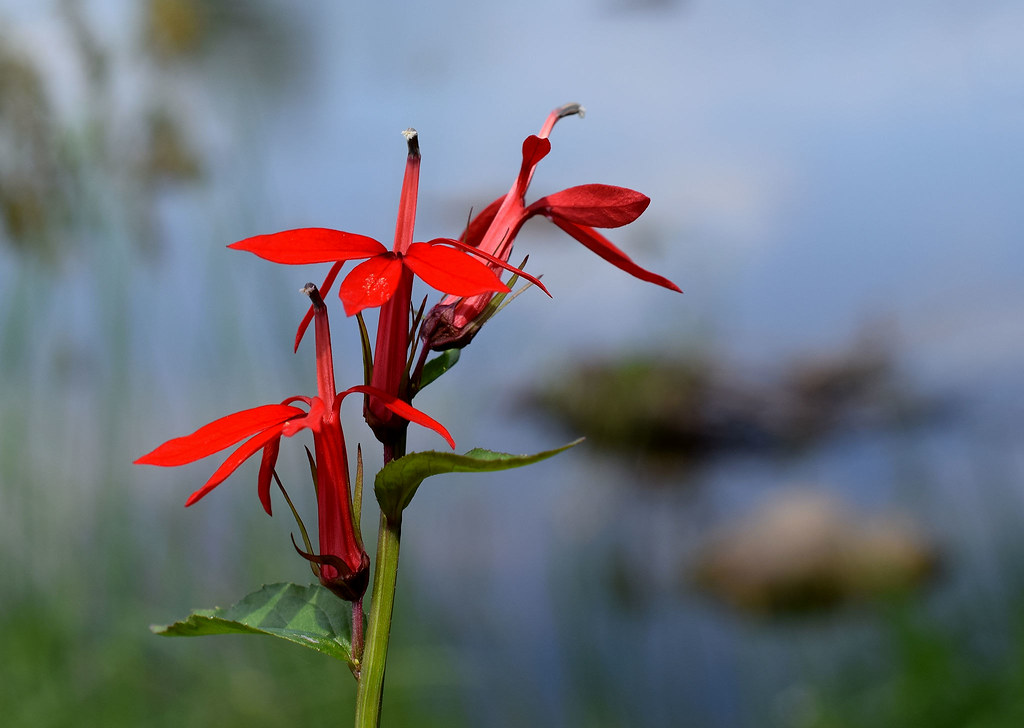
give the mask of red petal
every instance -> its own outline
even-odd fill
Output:
[[[471,247],[459,241],[452,239],[442,239],[431,240],[431,244],[443,243],[452,245],[469,253],[483,258],[488,261],[525,279],[536,285],[546,294],[550,297],[552,297],[550,293],[539,279],[524,271],[511,265],[504,261],[479,249]]]
[[[460,238],[461,241],[470,246],[475,247],[479,245],[488,229],[495,218],[496,214],[504,201],[505,197],[503,196],[494,201],[485,208],[470,221]]]
[[[279,453],[280,443],[280,437],[276,437],[264,446],[258,479],[258,495],[264,509],[268,515],[272,516],[272,511],[270,495],[270,490],[273,473]]]
[[[615,246],[603,236],[591,228],[560,219],[556,216],[552,216],[551,220],[559,227],[601,257],[621,269],[642,280],[653,283],[678,292],[682,292],[677,285],[665,278],[641,267],[634,262],[622,251]]]
[[[321,431],[324,418],[325,408],[323,400],[319,397],[308,398],[309,412],[300,417],[291,419],[282,425],[282,436],[291,437],[304,429],[309,429],[316,433]]]
[[[319,290],[321,297],[326,298],[336,278],[344,265],[339,261],[332,266]],[[297,351],[299,345],[309,324],[313,320],[314,314],[314,307],[311,305],[299,325],[296,335],[293,351]]]
[[[202,427],[190,435],[169,440],[148,454],[136,459],[135,464],[146,464],[162,466],[176,466],[195,461],[226,448],[252,434],[281,423],[295,416],[306,414],[303,410],[292,406],[277,404],[269,404],[228,415]]]
[[[403,262],[392,253],[385,253],[373,257],[355,267],[348,275],[342,283],[339,290],[339,296],[343,304],[347,315],[352,316],[366,308],[380,306],[392,297],[399,284],[403,268]]]
[[[570,188],[537,200],[526,209],[529,214],[553,214],[571,222],[594,227],[607,228],[619,227],[635,221],[648,207],[650,199],[641,193],[625,188],[600,184],[589,184]]]
[[[370,237],[324,228],[302,228],[266,235],[256,236],[228,245],[232,249],[249,251],[264,259],[283,264],[304,264],[345,261],[373,256],[387,250],[381,243]]]
[[[551,142],[546,138],[532,135],[524,141],[522,149],[523,155],[523,160],[520,172],[513,188],[520,199],[524,197],[535,169],[539,162],[551,151]]]
[[[186,508],[199,500],[227,478],[246,460],[272,440],[280,438],[283,424],[268,429],[251,438],[233,452],[202,487],[193,493],[185,503]]]
[[[394,413],[409,421],[431,429],[441,435],[454,450],[455,443],[452,437],[445,427],[435,420],[409,404],[391,395],[376,387],[364,385],[357,385],[339,394],[339,400],[352,393],[359,392],[373,396]]]
[[[508,291],[508,289],[491,269],[466,253],[439,244],[422,242],[412,244],[404,258],[405,263],[414,273],[431,286],[442,292],[463,297],[494,291]]]
[[[408,134],[406,138],[409,145],[409,149],[399,204],[399,210],[396,228],[393,251],[404,253],[413,241],[417,204],[419,179],[421,159],[419,151],[418,141],[414,130],[407,130]]]

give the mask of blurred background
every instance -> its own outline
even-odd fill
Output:
[[[348,720],[354,689],[345,666],[282,642],[238,637],[167,641],[147,631],[200,607],[230,604],[262,583],[309,580],[308,566],[291,551],[287,512],[268,520],[255,497],[255,466],[244,469],[193,509],[181,506],[217,462],[166,471],[129,465],[152,446],[230,412],[312,390],[311,342],[291,354],[292,333],[307,304],[298,289],[324,270],[277,267],[223,247],[246,236],[312,224],[391,239],[404,162],[403,128],[417,127],[424,155],[417,239],[457,235],[468,214],[506,191],[518,169],[521,143],[556,105],[579,100],[589,114],[560,121],[529,198],[591,181],[637,188],[654,201],[640,221],[609,236],[641,264],[678,282],[685,296],[644,284],[611,267],[539,220],[526,226],[517,244],[556,298],[529,292],[487,326],[452,372],[424,392],[416,404],[448,425],[460,446],[533,453],[585,435],[586,444],[527,471],[429,480],[408,512],[384,714],[389,726],[1018,726],[1024,724],[1024,391],[1019,374],[1024,360],[1024,7],[1010,0],[966,4],[944,0],[813,5],[735,0],[580,0],[558,3],[286,3],[279,0],[0,0],[0,713],[4,726],[266,726]],[[354,325],[334,315],[339,382],[360,376]],[[284,452],[280,471],[303,513],[313,513],[299,447]],[[375,443],[350,405],[348,439],[362,442],[375,473]],[[437,438],[416,432],[411,447],[440,448]]]

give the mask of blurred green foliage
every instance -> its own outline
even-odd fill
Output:
[[[191,79],[248,71],[264,90],[282,89],[301,45],[288,35],[286,4],[230,0],[146,1],[134,34],[132,60],[145,70],[146,94],[124,109],[113,102],[116,55],[72,0],[57,6],[82,78],[84,105],[67,118],[59,112],[43,66],[9,27],[0,48],[0,243],[15,251],[20,268],[5,278],[0,311],[0,723],[4,728],[331,725],[348,723],[354,691],[348,668],[336,661],[273,640],[236,636],[174,641],[150,635],[147,625],[215,604],[201,595],[229,580],[246,583],[230,600],[262,581],[288,578],[280,564],[295,557],[258,511],[232,513],[230,538],[208,539],[225,530],[222,507],[172,516],[129,472],[140,414],[156,418],[171,399],[160,382],[134,365],[140,329],[136,312],[153,302],[130,287],[138,250],[152,241],[148,215],[165,185],[201,183],[207,164],[186,105],[175,93]],[[754,724],[794,728],[961,728],[1006,728],[1024,725],[1024,629],[1007,630],[996,652],[976,645],[970,631],[993,632],[986,603],[940,621],[929,615],[922,601],[881,621],[883,653],[864,656],[831,674],[805,670],[799,709]],[[538,709],[527,692],[509,697],[517,669],[538,680],[561,678],[582,725],[627,725],[605,706],[629,712],[636,680],[663,681],[678,693],[672,649],[661,652],[667,663],[636,665],[630,627],[652,644],[667,643],[657,617],[689,617],[677,594],[660,615],[636,593],[636,560],[614,561],[617,588],[635,601],[620,614],[607,605],[623,598],[578,593],[579,562],[559,585],[559,616],[580,630],[575,646],[593,650],[559,664],[501,665],[508,683],[485,685],[431,640],[429,610],[420,609],[413,590],[400,594],[384,715],[388,725],[431,726],[478,725],[462,708],[472,687],[528,722]],[[641,359],[583,371],[545,405],[561,409],[569,429],[613,449],[621,442],[699,461],[708,451],[760,445],[780,430],[762,417],[778,388],[735,389],[705,359],[669,364]],[[887,361],[853,357],[783,378],[792,414],[780,442],[801,441],[835,424],[808,417],[848,411],[850,403],[874,402],[888,380]],[[241,336],[229,283],[219,280],[211,321],[189,322],[194,339],[173,344],[218,361],[209,371],[233,372],[233,386],[256,369],[244,350],[229,362],[214,345],[230,348]],[[90,246],[85,282],[46,269],[81,250]],[[225,383],[216,379],[173,390],[173,399],[197,401]],[[781,640],[777,626],[768,623],[747,630]],[[473,624],[474,630],[507,631],[505,624]],[[751,700],[747,712],[768,714],[762,703]],[[741,679],[725,697],[746,696]],[[623,645],[611,658],[600,647]],[[577,561],[596,560],[590,548]]]
[[[144,726],[148,728],[195,726],[253,728],[292,725],[345,725],[354,710],[354,682],[344,663],[274,640],[244,636],[223,636],[192,640],[173,640],[150,635],[146,623],[151,611],[132,603],[111,603],[111,613],[102,619],[87,619],[82,610],[52,593],[5,604],[0,615],[0,710],[5,728],[32,728]],[[390,724],[414,726],[457,726],[462,724],[457,696],[433,675],[429,683],[417,678],[419,663],[406,661],[400,648],[393,669],[393,687],[385,697],[385,714]]]
[[[842,670],[836,679],[812,684],[810,699],[803,707],[808,716],[793,723],[800,728],[1015,728],[1024,724],[1024,597],[1017,598],[1015,622],[1007,628],[1005,639],[996,651],[979,648],[974,637],[985,630],[982,614],[962,614],[956,625],[945,624],[928,615],[920,604],[905,603],[893,608],[888,617],[888,659]]]
[[[196,113],[197,102],[188,89],[198,79],[212,77],[267,94],[283,89],[298,68],[301,57],[287,15],[271,4],[230,0],[147,0],[137,18],[139,27],[123,29],[112,35],[92,21],[85,3],[60,0],[53,19],[57,26],[49,43],[63,43],[60,55],[73,69],[55,73],[31,39],[18,36],[16,25],[8,28],[0,44],[0,244],[53,266],[83,243],[82,231],[129,225],[134,243],[143,251],[153,247],[158,236],[152,216],[167,185],[193,185],[204,180],[208,150],[200,143],[205,127],[215,122]],[[133,44],[131,64],[122,62],[123,43]],[[82,101],[69,106],[62,97],[70,92]]]

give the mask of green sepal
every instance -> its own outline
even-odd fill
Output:
[[[364,385],[370,385],[372,379],[373,361],[373,349],[365,322],[361,311],[355,315],[359,329],[364,373]]]
[[[275,470],[273,470],[272,475],[288,505],[299,528],[307,552],[313,552],[313,548],[306,529],[300,515],[294,505]],[[310,561],[308,562],[314,577],[319,577],[320,572],[316,563]],[[315,482],[315,469],[314,471],[314,484]],[[310,452],[307,447],[307,454]]]
[[[278,637],[306,647],[351,664],[352,607],[319,584],[304,586],[288,583],[279,583],[264,586],[230,607],[195,611],[187,618],[169,625],[153,625],[149,628],[157,635],[186,637],[221,634],[260,634]]]
[[[383,467],[376,476],[374,490],[383,513],[393,520],[398,520],[402,512],[409,504],[423,480],[432,475],[460,472],[486,472],[510,469],[532,464],[556,455],[582,442],[581,438],[562,447],[530,455],[515,455],[480,449],[474,449],[462,455],[434,451],[414,452],[392,461]]]
[[[362,548],[361,522],[362,504],[364,477],[364,473],[363,460],[361,452],[361,445],[357,443],[357,457],[356,474],[353,494],[352,507],[353,528],[359,544]]]
[[[439,353],[439,355],[428,361],[424,366],[418,389],[420,391],[449,370],[457,363],[460,357],[460,349],[449,349]]]

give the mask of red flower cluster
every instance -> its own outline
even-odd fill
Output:
[[[549,135],[558,119],[575,114],[583,115],[584,109],[578,104],[568,104],[551,111],[538,135],[528,137],[523,144],[521,169],[509,192],[486,207],[469,223],[461,239],[477,251],[507,263],[517,235],[524,223],[534,216],[542,215],[608,262],[642,280],[676,291],[681,290],[668,279],[643,268],[593,228],[615,228],[631,223],[645,211],[651,201],[647,196],[630,189],[601,184],[590,184],[569,188],[541,198],[529,205],[525,204],[525,196],[537,165],[551,150]],[[427,315],[422,333],[429,346],[436,350],[465,347],[480,327],[475,323],[493,297],[494,292],[465,296],[449,291],[447,296]]]
[[[298,396],[225,416],[184,437],[172,439],[135,462],[169,467],[186,464],[241,443],[185,505],[192,505],[216,487],[257,451],[262,451],[257,493],[266,512],[271,513],[270,488],[282,438],[309,429],[314,442],[320,554],[300,553],[315,564],[321,582],[346,600],[359,601],[366,589],[369,563],[354,516],[345,442],[340,419],[341,402],[355,391],[365,395],[364,415],[385,447],[385,459],[390,461],[410,421],[435,430],[455,447],[447,429],[409,404],[419,383],[419,368],[409,376],[416,339],[409,340],[422,312],[412,317],[411,299],[414,276],[447,295],[423,320],[419,333],[424,342],[419,367],[428,349],[462,348],[474,337],[495,294],[510,291],[498,276],[506,269],[544,288],[538,279],[508,264],[516,236],[526,220],[540,214],[610,263],[643,280],[678,291],[676,284],[637,265],[595,229],[624,226],[639,217],[651,202],[644,194],[624,188],[598,184],[573,187],[526,204],[525,196],[536,167],[552,148],[548,136],[558,119],[584,111],[577,103],[554,109],[538,134],[524,140],[522,166],[510,191],[487,207],[469,223],[460,241],[443,238],[413,243],[421,155],[415,130],[406,130],[408,152],[393,246],[390,250],[372,237],[323,228],[305,228],[248,238],[228,246],[282,264],[333,263],[321,289],[326,295],[347,261],[366,259],[351,270],[338,288],[347,315],[380,306],[375,347],[366,359],[373,362],[369,384],[336,390],[327,310],[319,290],[311,283],[304,289],[313,301],[296,334],[296,348],[310,322],[315,322],[317,395]]]
[[[412,242],[417,203],[420,156],[417,134],[412,128],[405,131],[409,152],[400,202],[394,244],[390,251],[380,242],[367,236],[324,228],[302,228],[248,238],[229,245],[232,249],[248,251],[271,262],[293,265],[329,262],[333,264],[320,290],[326,296],[346,261],[367,258],[346,276],[339,288],[339,296],[348,315],[353,315],[367,308],[383,306],[397,295],[404,297],[407,288],[411,294],[412,276],[417,275],[429,285],[445,293],[468,296],[484,293],[508,290],[493,271],[470,255],[456,249],[460,242],[441,238],[425,242]],[[295,343],[296,348],[313,315],[312,307],[300,326]]]
[[[258,495],[265,511],[271,515],[270,487],[282,437],[290,437],[305,429],[312,431],[315,455],[320,555],[303,554],[318,564],[319,580],[344,599],[354,601],[361,597],[367,585],[369,563],[360,535],[354,527],[347,455],[340,417],[340,405],[346,396],[355,392],[369,394],[399,416],[439,432],[454,449],[454,441],[442,425],[408,404],[371,386],[356,386],[339,393],[335,387],[333,359],[327,310],[315,286],[309,283],[304,290],[312,297],[315,315],[317,396],[293,396],[278,404],[268,404],[228,415],[202,427],[190,435],[169,440],[134,463],[164,466],[178,466],[198,460],[244,440],[204,484],[189,497],[185,506],[192,505],[229,477],[241,464],[258,451],[263,452],[258,479]],[[295,401],[305,404],[308,410],[295,406]]]

